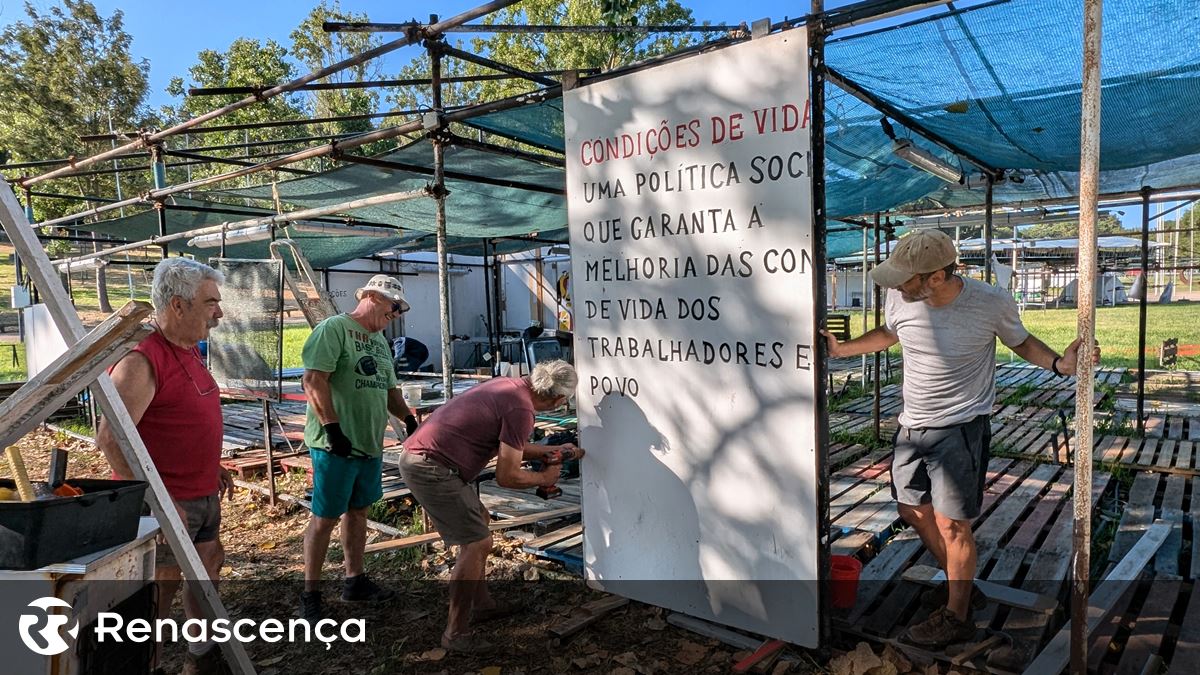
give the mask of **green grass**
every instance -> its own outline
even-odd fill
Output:
[[[1103,367],[1137,368],[1138,306],[1134,305],[1096,308],[1095,334],[1101,348]],[[1200,345],[1200,303],[1177,302],[1167,305],[1150,304],[1147,309],[1147,368],[1157,368],[1159,347],[1167,338],[1178,338],[1180,345]],[[1028,310],[1021,316],[1025,327],[1055,350],[1063,351],[1077,335],[1077,314],[1074,308],[1064,309]],[[1184,369],[1197,369],[1196,360],[1180,357],[1180,366]],[[1011,350],[999,344],[997,354],[999,360],[1008,361]]]

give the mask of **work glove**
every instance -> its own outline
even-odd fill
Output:
[[[328,445],[327,451],[336,456],[346,458],[350,457],[353,452],[353,448],[350,440],[343,432],[338,422],[333,422],[322,426],[327,435]]]
[[[404,418],[407,436],[412,436],[417,429],[418,423],[414,415],[410,414]]]

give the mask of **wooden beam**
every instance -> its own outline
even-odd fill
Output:
[[[558,509],[550,510],[510,519],[492,522],[489,526],[489,530],[493,532],[528,525],[539,522],[573,515],[581,512],[581,507],[577,505]],[[400,550],[411,547],[432,543],[441,539],[441,535],[435,531],[427,534],[416,535],[396,540],[374,543],[366,546],[365,553],[371,553]]]
[[[1055,598],[1026,591],[984,580],[975,579],[974,584],[986,597],[995,602],[1039,613],[1052,613],[1058,609],[1059,604]],[[901,574],[904,580],[929,586],[938,586],[946,581],[945,571],[926,565],[915,565]]]
[[[115,439],[132,471],[134,478],[148,483],[147,498],[167,540],[180,564],[182,571],[207,618],[229,620],[228,615],[182,522],[171,498],[115,386],[107,373],[101,373],[93,390]],[[85,338],[86,332],[54,267],[9,186],[3,183],[0,187],[0,222],[34,283],[44,299],[57,328],[67,344],[72,345]],[[235,672],[253,675],[255,670],[243,644],[235,639],[219,643],[226,660]],[[43,409],[40,416],[48,416],[53,410]]]
[[[1090,634],[1108,613],[1116,602],[1152,559],[1171,531],[1171,523],[1159,521],[1152,525],[1090,596],[1087,609],[1087,622],[1084,630],[1085,636]],[[1025,675],[1052,675],[1060,672],[1067,667],[1070,655],[1071,637],[1071,625],[1069,621],[1051,640],[1046,647],[1025,669]]]
[[[0,405],[0,418],[5,421],[4,429],[0,434],[0,447],[10,445],[34,428],[45,418],[44,412],[57,410],[93,382],[152,331],[140,322],[151,312],[151,306],[145,302],[131,301],[109,317],[20,388]]]

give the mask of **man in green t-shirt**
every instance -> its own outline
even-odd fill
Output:
[[[400,281],[386,275],[375,275],[355,293],[359,303],[352,312],[331,317],[317,325],[303,347],[303,383],[308,401],[305,438],[313,464],[312,515],[304,537],[305,588],[301,595],[302,616],[312,623],[323,618],[319,582],[332,531],[341,521],[341,538],[346,576],[342,594],[343,601],[366,602],[390,600],[394,593],[373,583],[364,572],[363,563],[366,533],[366,509],[382,497],[382,446],[389,413],[403,419],[410,434],[418,423],[397,389],[390,348],[380,332],[408,308]]]

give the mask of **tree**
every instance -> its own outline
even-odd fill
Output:
[[[330,6],[323,0],[290,35],[293,55],[309,70],[318,70],[382,44],[382,40],[377,34],[346,32],[327,33],[322,28],[322,23],[328,21],[367,22],[367,15],[343,12],[337,0]],[[376,113],[379,96],[376,91],[365,89],[338,89],[313,91],[308,105],[314,117],[342,116]],[[324,78],[326,82],[360,82],[380,79],[381,73],[378,59],[372,59]],[[322,133],[335,134],[370,131],[373,127],[371,120],[353,120],[326,124],[308,128]]]
[[[295,67],[287,58],[288,50],[271,39],[264,42],[255,39],[237,38],[226,51],[204,50],[197,55],[197,63],[188,69],[194,88],[244,86],[270,86],[295,79]],[[303,127],[289,126],[207,133],[201,136],[182,136],[171,139],[172,147],[185,143],[191,147],[234,146],[255,142],[288,140],[310,135]],[[226,125],[300,119],[305,117],[302,98],[295,94],[284,94],[224,115],[217,124]],[[195,96],[187,94],[183,78],[175,77],[168,83],[167,94],[182,98],[180,105],[163,108],[163,114],[170,122],[178,122],[211,111],[242,99],[242,94]],[[263,161],[269,154],[296,150],[306,146],[298,142],[251,148],[203,151],[205,155],[240,158],[244,161]],[[232,167],[211,164],[194,170],[192,174],[209,175],[226,172]],[[178,181],[186,178],[173,176]]]
[[[42,14],[31,2],[25,5],[26,20],[13,23],[0,34],[0,57],[6,65],[0,71],[0,152],[8,161],[17,162],[93,155],[104,147],[91,147],[79,140],[79,136],[139,127],[150,118],[143,104],[147,90],[148,61],[135,61],[130,53],[131,38],[124,29],[122,12],[118,10],[105,19],[87,0],[63,0],[63,7],[54,6]],[[114,175],[87,175],[51,181],[44,190],[87,197],[117,192]],[[33,205],[38,219],[49,219],[79,210],[79,202],[38,198]],[[126,193],[144,189],[149,181],[147,170],[121,176]],[[110,311],[104,274],[96,272],[101,311]]]
[[[470,51],[529,72],[594,68],[609,70],[636,61],[673,51],[693,43],[693,36],[630,32],[594,34],[548,33],[498,33],[472,40]],[[693,13],[676,0],[628,0],[618,3],[598,3],[593,0],[526,0],[487,16],[482,22],[489,25],[535,24],[573,25],[689,25],[693,23]],[[446,105],[499,99],[535,89],[541,86],[518,78],[460,85],[447,85],[444,96]],[[428,87],[420,90],[394,90],[389,99],[401,107],[430,106]],[[443,60],[444,75],[493,74],[492,70],[473,64],[464,64],[456,59]],[[429,58],[423,54],[403,70],[400,77],[429,77]]]

